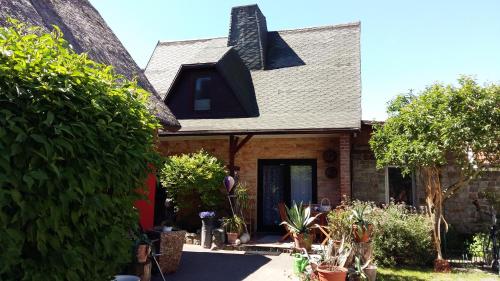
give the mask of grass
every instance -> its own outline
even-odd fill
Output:
[[[465,269],[461,270],[455,269],[450,273],[434,273],[432,268],[378,268],[377,273],[377,280],[384,281],[426,281],[428,280],[437,281],[487,281],[500,280],[500,276],[487,272],[475,269]]]

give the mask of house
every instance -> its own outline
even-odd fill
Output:
[[[418,176],[403,177],[398,167],[376,169],[374,156],[368,144],[374,123],[361,120],[361,83],[360,44],[361,24],[357,22],[327,26],[276,31],[267,31],[266,18],[256,4],[232,8],[228,37],[166,42],[159,41],[145,70],[145,75],[181,124],[181,129],[175,132],[163,131],[159,132],[162,154],[169,155],[193,152],[203,149],[224,160],[231,174],[246,183],[253,198],[250,220],[257,231],[274,231],[280,221],[277,203],[299,201],[318,203],[330,201],[332,205],[338,204],[343,196],[385,204],[392,198],[416,206],[424,205],[424,190]],[[500,172],[493,172],[471,183],[459,195],[447,202],[445,211],[449,222],[466,232],[474,231],[480,224],[480,217],[472,203],[480,188],[500,185]],[[455,175],[451,166],[443,182],[451,181]]]
[[[160,131],[161,151],[166,155],[193,152],[203,148],[226,162],[230,173],[248,185],[251,195],[256,199],[253,205],[253,222],[259,231],[269,231],[275,229],[280,220],[276,203],[283,201],[289,204],[293,201],[319,202],[325,197],[333,204],[339,203],[342,195],[351,196],[351,146],[361,127],[360,22],[329,26],[268,32],[265,17],[257,5],[233,7],[228,37],[158,43],[145,70],[147,77],[181,124],[181,129],[176,132]]]
[[[7,18],[13,18],[25,23],[41,27],[46,31],[51,31],[54,25],[58,26],[73,49],[78,53],[86,52],[94,61],[114,66],[116,72],[130,79],[137,79],[138,84],[151,93],[149,100],[148,107],[158,118],[165,131],[174,131],[179,129],[180,125],[174,116],[160,98],[143,73],[122,44],[97,11],[87,0],[46,0],[42,1],[22,0],[0,0],[0,26],[5,25]],[[140,201],[136,204],[141,213],[141,223],[146,228],[152,227],[152,216],[154,209],[152,205],[144,201]],[[156,185],[156,179],[152,174],[146,183],[152,191]],[[154,199],[154,192],[150,192],[150,199]]]

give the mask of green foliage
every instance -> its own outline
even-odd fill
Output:
[[[468,252],[471,256],[484,257],[489,254],[490,254],[491,248],[490,246],[489,235],[485,233],[476,233],[472,238],[472,240],[470,244],[469,244],[467,248]]]
[[[317,217],[317,215],[311,218],[311,211],[310,207],[303,207],[302,203],[298,204],[294,202],[291,208],[286,207],[287,215],[287,219],[279,224],[282,225],[286,225],[291,232],[298,234],[308,233],[313,224]]]
[[[356,200],[351,202],[345,201],[336,209],[331,211],[328,216],[329,227],[332,231],[331,236],[333,240],[341,241],[343,239],[347,241],[352,241],[352,226],[355,221],[352,215],[355,209],[358,214],[363,213],[363,220],[374,224],[374,231],[372,236],[372,240],[374,251],[374,258],[378,264],[387,266],[402,265],[426,265],[429,261],[433,259],[431,235],[432,227],[431,221],[426,215],[417,213],[403,204],[395,204],[392,202],[383,208],[378,208],[373,203]]]
[[[378,208],[373,211],[373,220],[375,225],[375,229],[373,237],[374,249],[374,259],[381,265],[387,266],[402,265],[425,265],[433,260],[433,246],[431,238],[432,224],[431,220],[425,215],[408,210],[408,206],[401,204],[395,204],[391,202],[383,209]]]
[[[0,29],[0,226],[0,280],[108,280],[119,271],[122,264],[130,260],[129,250],[132,244],[128,237],[128,231],[137,225],[138,217],[132,203],[140,197],[134,190],[142,187],[150,170],[147,166],[158,159],[154,144],[154,131],[159,125],[144,105],[148,94],[136,85],[113,72],[112,68],[89,60],[85,54],[79,55],[69,49],[58,28],[46,35],[40,30],[12,22],[10,27]]]
[[[167,157],[160,174],[160,178],[162,185],[168,190],[168,195],[172,197],[181,209],[191,206],[193,202],[181,200],[183,198],[188,198],[194,194],[199,195],[201,202],[200,210],[212,210],[223,203],[224,197],[221,191],[221,187],[226,173],[223,163],[215,157],[202,150],[196,153],[177,155]]]
[[[244,221],[241,217],[237,215],[233,215],[233,216],[226,218],[223,219],[223,226],[225,227],[228,232],[241,234],[245,226],[245,222]]]
[[[459,166],[464,176],[475,175],[475,168],[483,168],[486,163],[498,166],[499,162],[500,138],[500,85],[493,84],[482,87],[469,77],[463,77],[458,80],[459,86],[435,84],[427,88],[417,96],[410,94],[398,97],[390,103],[388,109],[389,117],[384,124],[377,125],[370,141],[371,146],[377,160],[377,167],[381,168],[388,165],[396,165],[402,168],[405,173],[423,166],[441,166],[449,163],[451,153],[454,164]]]
[[[351,210],[351,217],[353,221],[354,224],[357,225],[357,230],[359,237],[362,237],[363,233],[368,230],[368,228],[371,223],[371,222],[368,218],[371,212],[371,208],[367,208],[370,206],[367,204],[363,204],[357,203],[359,204],[354,204],[352,209]]]
[[[340,241],[344,237],[345,237],[351,241],[351,231],[353,223],[349,212],[342,209],[337,209],[329,212],[328,217],[330,235],[333,240]]]
[[[236,213],[245,213],[249,208],[249,195],[248,188],[246,184],[247,183],[238,183],[236,187],[234,189],[234,194],[236,201],[237,208],[239,212]]]

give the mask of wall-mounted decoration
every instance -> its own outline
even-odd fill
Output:
[[[325,170],[325,176],[328,178],[332,179],[337,177],[338,173],[338,171],[336,167],[327,167]]]
[[[337,160],[337,153],[336,151],[332,149],[329,149],[323,152],[323,158],[325,162],[330,163],[331,163]]]

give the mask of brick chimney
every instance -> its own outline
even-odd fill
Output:
[[[267,41],[267,30],[266,19],[256,4],[252,5],[233,7],[231,13],[231,20],[228,41],[228,46],[233,46],[248,68],[252,70],[261,69],[265,69],[265,64]]]

